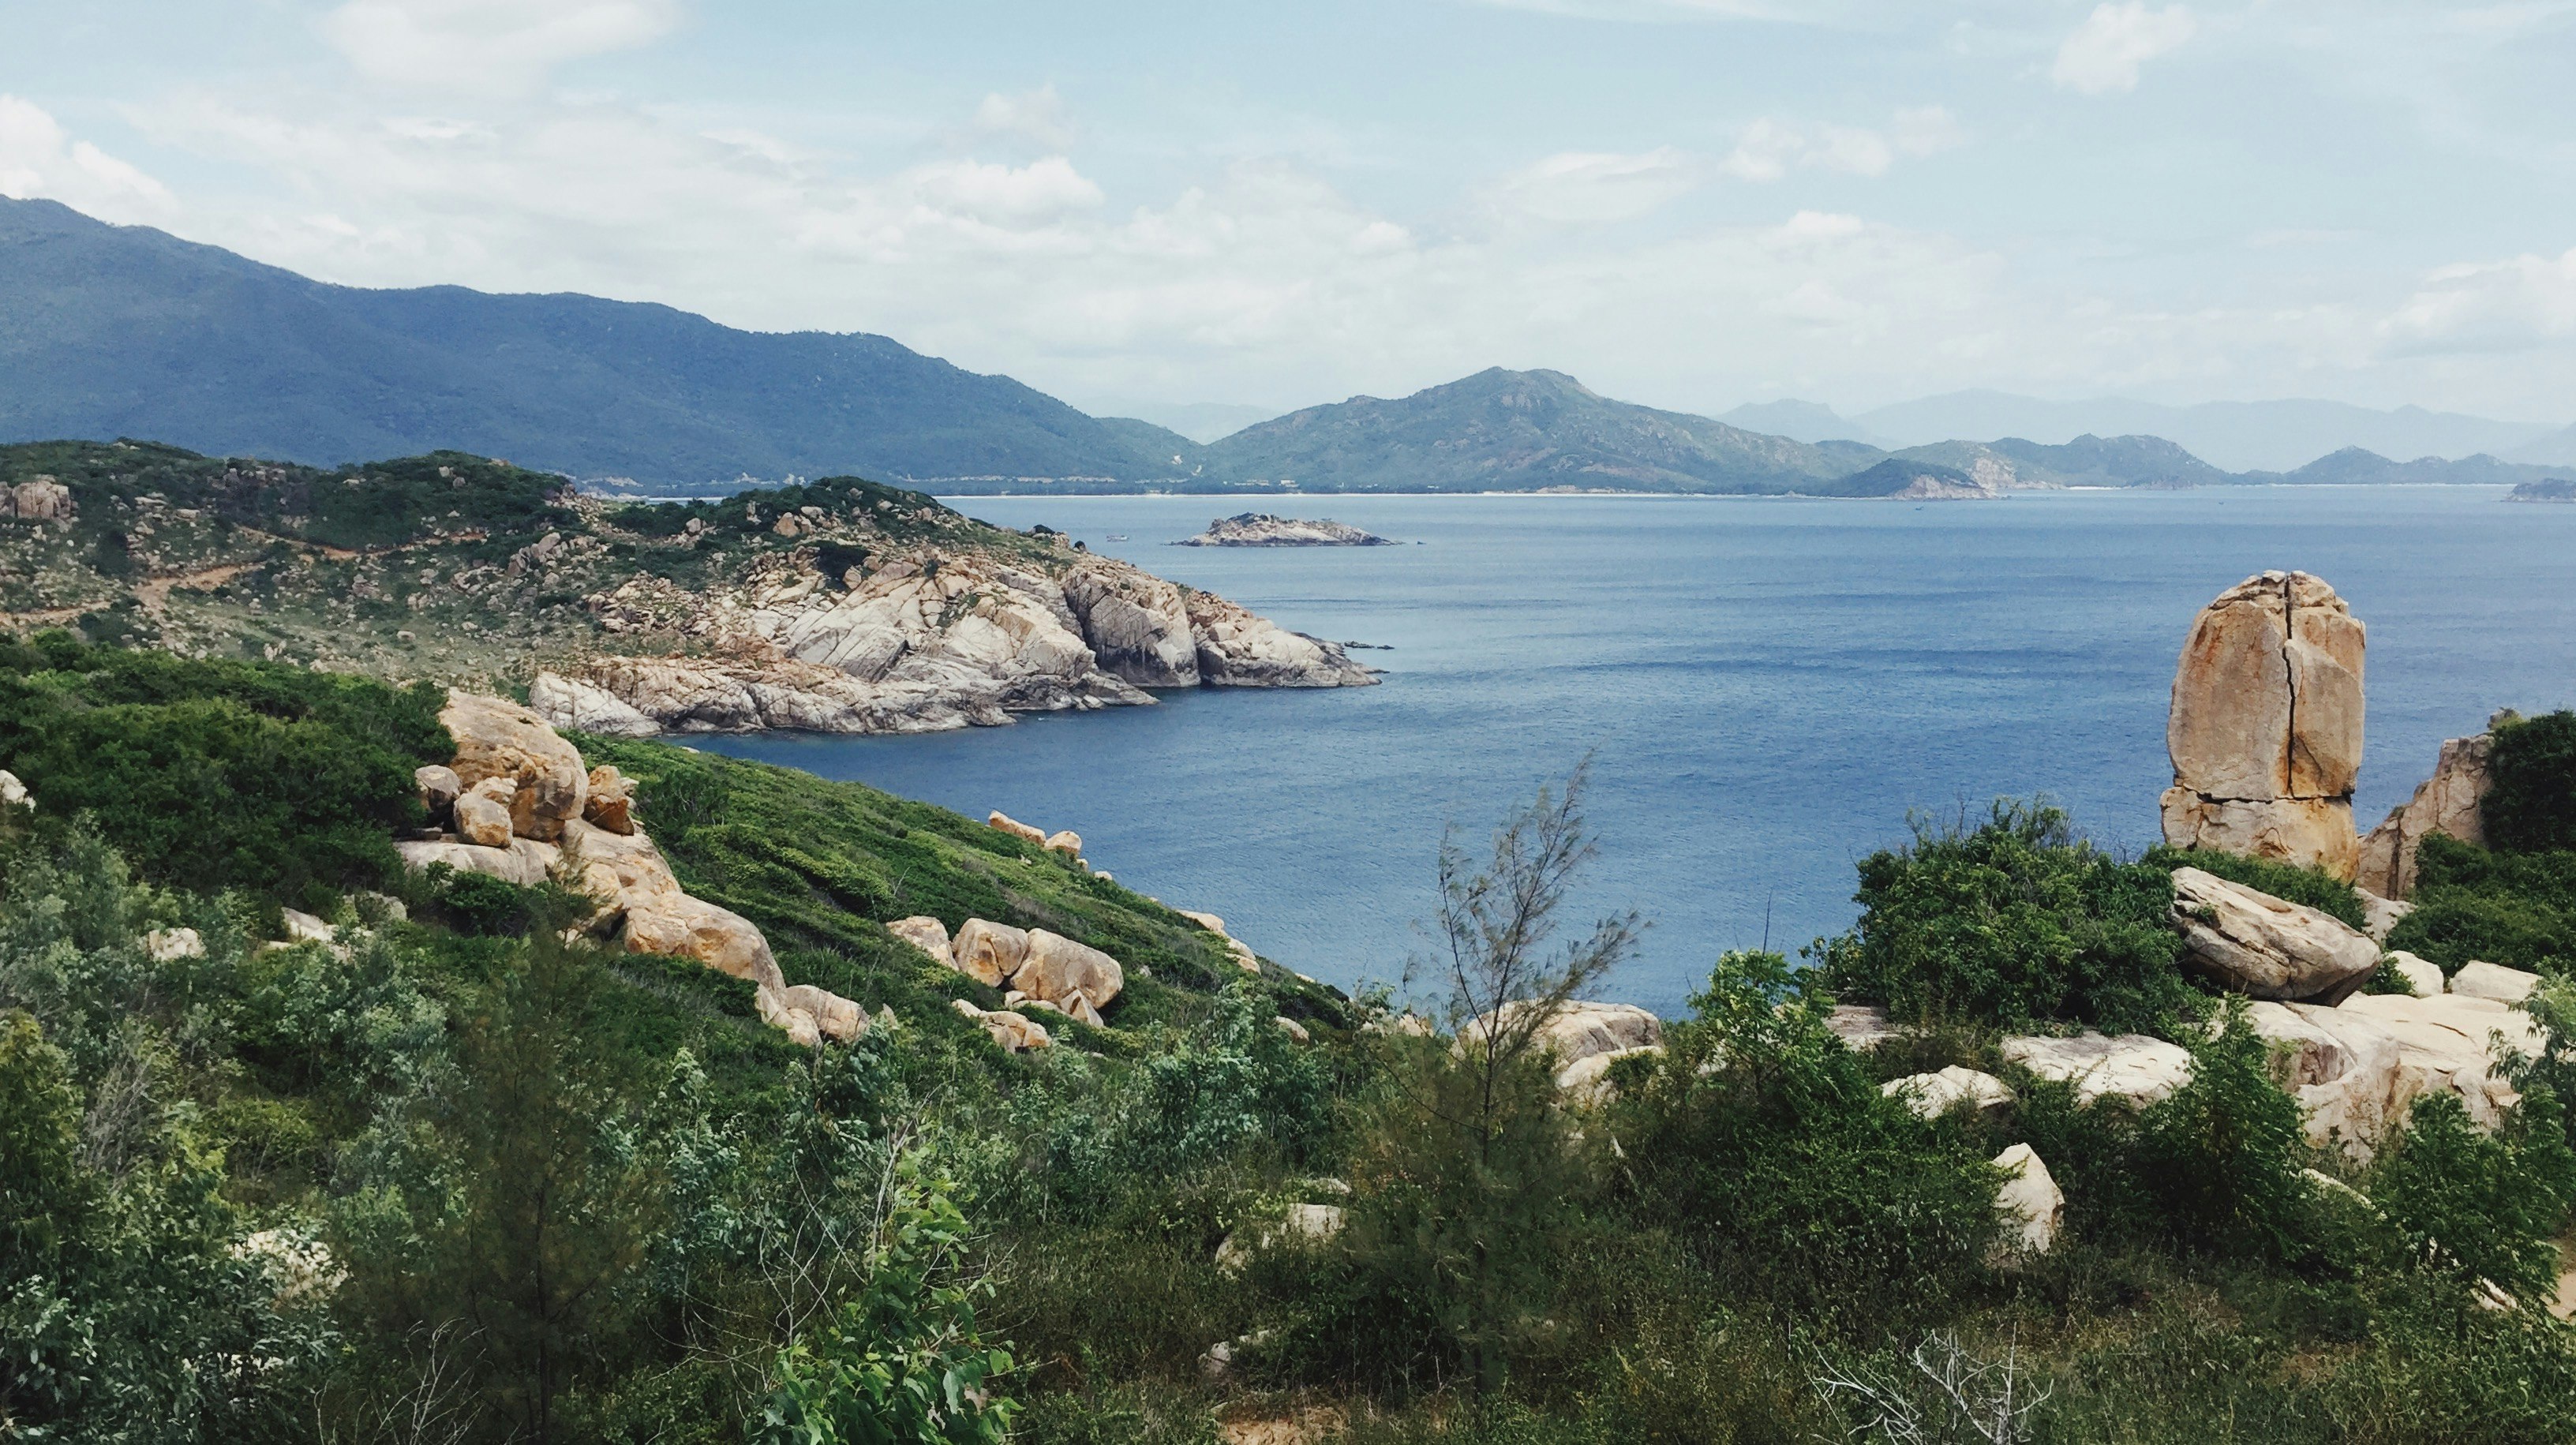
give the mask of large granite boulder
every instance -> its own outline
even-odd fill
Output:
[[[959,972],[988,985],[1000,988],[1019,970],[1027,955],[1029,936],[1025,930],[980,919],[969,919],[959,927],[952,943],[951,965]]]
[[[591,770],[588,776],[588,789],[582,817],[585,823],[610,833],[630,835],[635,832],[633,783],[614,766],[602,765]]]
[[[2216,848],[2313,867],[2350,879],[2358,866],[2358,845],[2350,821],[2350,799],[2362,754],[2364,628],[2328,584],[2304,572],[2265,572],[2221,593],[2194,621],[2177,668],[2167,735],[2175,783],[2163,798],[2164,836],[2176,846]]]
[[[2481,961],[2472,961],[2462,966],[2449,980],[2446,991],[2451,995],[2489,1000],[2510,1005],[2525,1002],[2542,981],[2538,974]]]
[[[512,808],[519,787],[512,777],[488,777],[473,785],[453,802],[452,813],[457,833],[468,843],[483,847],[499,849],[508,847],[514,835]]]
[[[1069,1007],[1077,995],[1094,1010],[1108,1006],[1123,990],[1123,969],[1116,959],[1097,949],[1041,928],[1026,932],[1022,962],[1009,978],[1014,987],[1033,998]]]
[[[711,903],[678,892],[627,903],[622,941],[626,952],[688,958],[758,985],[783,990],[786,984],[763,933],[747,919]]]
[[[2433,775],[2417,787],[2408,802],[2397,807],[2361,841],[2357,885],[2383,898],[2400,901],[2409,897],[2416,882],[2417,856],[2422,837],[2438,832],[2467,843],[2484,845],[2481,805],[2489,787],[2493,738],[2492,731],[2471,737],[2450,739],[2441,745]]]
[[[506,847],[489,847],[460,842],[436,841],[397,841],[394,846],[409,871],[424,871],[441,863],[458,871],[478,873],[523,887],[534,887],[546,882],[559,858],[559,849],[554,845],[513,838]]]
[[[953,970],[957,967],[948,930],[941,920],[930,916],[913,916],[891,922],[885,925],[894,936],[912,945],[941,965]]]
[[[0,493],[0,498],[9,504],[5,514],[31,520],[72,520],[76,515],[76,505],[71,491],[52,475],[38,475]]]
[[[427,765],[415,769],[416,793],[425,811],[433,821],[446,817],[464,790],[463,781],[454,770],[443,765]]]
[[[2365,983],[2377,967],[2381,950],[2367,935],[2318,910],[2282,900],[2194,868],[2176,869],[2170,919],[2183,938],[2185,964],[2228,988],[2257,998],[2338,1002]]]
[[[452,690],[439,718],[456,742],[457,753],[451,765],[468,789],[490,778],[508,778],[518,786],[511,803],[511,827],[516,836],[550,843],[560,837],[565,822],[582,818],[588,775],[577,750],[557,735],[545,720],[527,708],[501,698]]]
[[[2170,1095],[2191,1078],[2191,1053],[2177,1045],[2145,1035],[2106,1036],[2089,1030],[2071,1037],[2026,1036],[2004,1040],[2001,1055],[2041,1079],[2072,1084],[2079,1103],[2089,1104],[2104,1098],[2117,1098],[2141,1109]]]
[[[965,999],[955,999],[951,1004],[960,1014],[981,1026],[990,1038],[1008,1053],[1044,1049],[1052,1045],[1052,1037],[1042,1025],[1020,1013],[1008,1010],[985,1010]]]
[[[2416,1098],[2436,1091],[2452,1093],[2479,1127],[2493,1127],[2520,1096],[2497,1071],[2498,1046],[2528,1051],[2539,1042],[2529,1017],[2497,1001],[2452,995],[2424,996],[2357,995],[2339,1007],[2261,1002],[2248,1006],[2249,1023],[2272,1044],[2294,1095],[2301,1104],[2309,1138],[2321,1148],[2331,1143],[2366,1159],[2393,1128],[2403,1124]]]
[[[1571,1000],[1563,1005],[1535,1032],[1535,1044],[1554,1053],[1560,1069],[1598,1055],[1662,1044],[1661,1019],[1650,1011],[1634,1005]],[[1532,1004],[1511,1002],[1493,1014],[1479,1016],[1460,1031],[1459,1042],[1463,1047],[1489,1036],[1497,1024],[1506,1030],[1514,1026]]]

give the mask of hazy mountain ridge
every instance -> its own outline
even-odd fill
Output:
[[[1193,442],[1141,422],[1105,423],[1007,377],[977,375],[872,334],[748,333],[664,306],[571,295],[491,295],[456,287],[374,291],[330,285],[146,228],[108,226],[52,202],[0,201],[0,440],[150,438],[217,454],[270,456],[324,466],[359,457],[458,448],[579,475],[621,475],[660,484],[849,471],[916,482],[966,476],[1143,478],[1171,476]]]
[[[2576,428],[2565,434],[2568,456],[2520,456],[2517,448],[2545,446],[2555,428],[2546,424],[2506,421],[2406,406],[2384,411],[2314,398],[2170,405],[2114,397],[2059,402],[1990,390],[1967,390],[1871,409],[1846,420],[1850,434],[1885,437],[1885,445],[1901,448],[1964,437],[2025,437],[2046,444],[2070,444],[2079,436],[2151,435],[2166,438],[2223,471],[2288,471],[2338,450],[2360,447],[2384,456],[2464,458],[2483,452],[2532,462],[2576,460]]]

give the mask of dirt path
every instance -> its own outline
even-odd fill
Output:
[[[148,579],[136,587],[134,593],[143,609],[157,616],[163,609],[172,590],[180,588],[191,590],[209,590],[261,565],[254,562],[226,565]]]

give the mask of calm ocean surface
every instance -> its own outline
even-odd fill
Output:
[[[1393,647],[1354,655],[1387,671],[1379,688],[1169,693],[1160,707],[1029,718],[1012,727],[910,738],[693,738],[699,746],[867,783],[979,816],[990,809],[1082,834],[1094,864],[1168,903],[1216,912],[1263,954],[1339,985],[1399,976],[1433,907],[1433,855],[1447,825],[1479,844],[1502,811],[1592,755],[1591,819],[1603,842],[1573,922],[1632,906],[1654,921],[1641,954],[1606,993],[1676,1013],[1719,951],[1762,942],[1789,949],[1850,924],[1854,860],[1904,837],[1908,810],[1951,813],[2001,794],[2048,793],[2102,844],[2135,852],[2156,841],[2168,685],[2187,623],[2217,591],[2262,568],[2303,568],[2328,578],[2368,625],[2368,750],[2355,812],[2374,823],[2428,772],[2441,739],[2478,730],[2493,708],[2576,706],[2576,507],[2504,504],[2490,488],[2256,488],[2222,491],[2037,493],[1988,504],[1551,497],[1330,497],[1270,503],[1294,515],[1334,517],[1419,546],[1253,550],[1169,548],[1228,504],[1209,498],[969,498],[953,504],[1000,525],[1047,523],[1162,575],[1225,594],[1296,630]]]

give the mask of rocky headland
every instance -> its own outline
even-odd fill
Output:
[[[1313,546],[1372,546],[1393,545],[1391,540],[1330,519],[1303,520],[1249,512],[1213,520],[1204,532],[1171,544],[1182,546],[1255,547]]]
[[[248,655],[321,669],[525,693],[542,717],[561,725],[624,736],[781,728],[850,733],[902,733],[1007,723],[1015,713],[1149,704],[1156,688],[1367,686],[1375,678],[1337,644],[1287,629],[1235,603],[1100,556],[1046,526],[1020,532],[971,519],[922,494],[847,477],[693,503],[631,503],[578,495],[559,478],[456,452],[328,472],[133,444],[0,447],[0,511],[21,520],[0,531],[0,627],[82,626],[88,633],[195,657]]]

